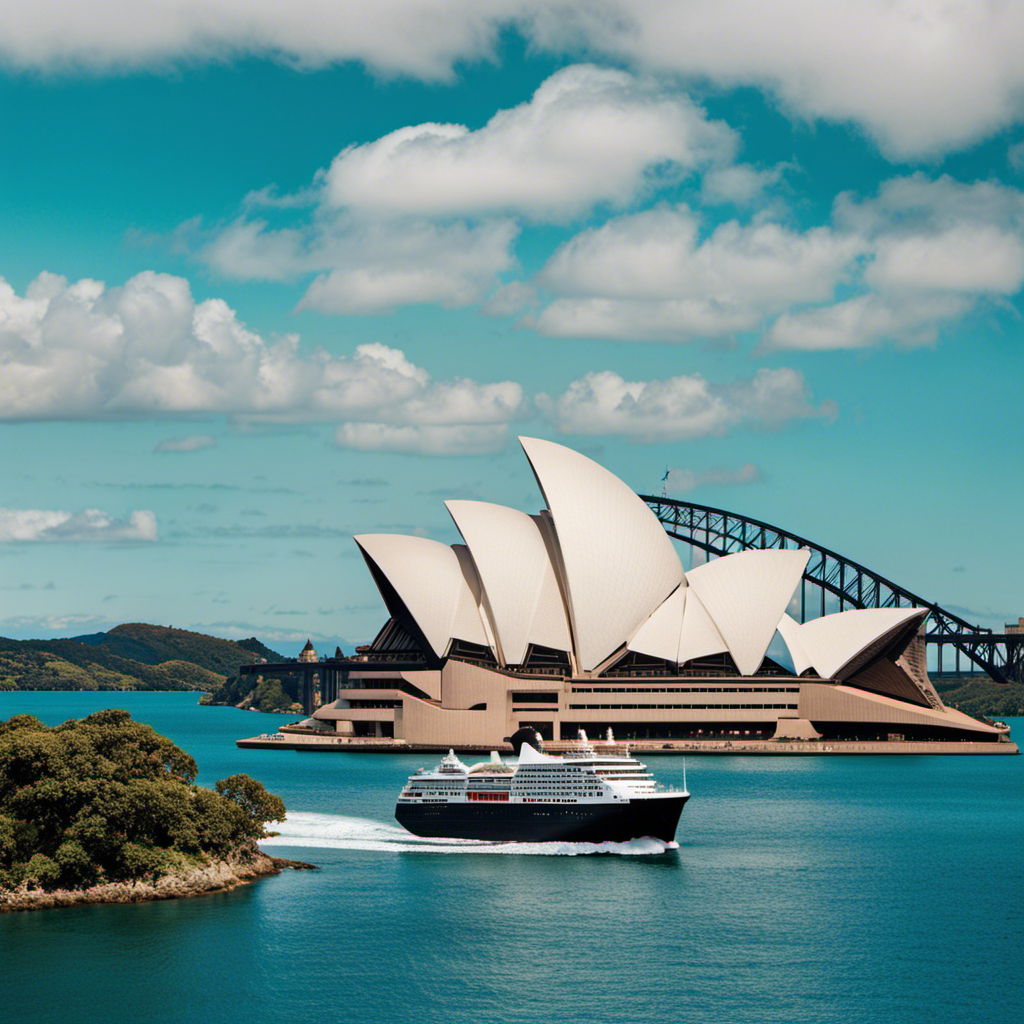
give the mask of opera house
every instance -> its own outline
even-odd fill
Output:
[[[455,500],[445,503],[464,542],[450,546],[417,536],[363,535],[355,538],[391,616],[374,640],[345,662],[335,700],[315,711],[316,726],[344,735],[391,737],[413,743],[494,746],[521,726],[532,725],[550,740],[574,738],[581,727],[594,737],[612,728],[617,739],[751,738],[998,741],[1006,732],[945,706],[927,678],[923,634],[926,609],[890,608],[845,611],[798,624],[787,612],[810,556],[806,550],[752,550],[723,556],[685,572],[671,538],[648,507],[628,486],[595,462],[565,447],[542,439],[520,438],[547,507],[537,515],[479,501]]]

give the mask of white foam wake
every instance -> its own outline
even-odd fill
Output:
[[[289,812],[286,821],[269,826],[280,835],[259,842],[262,847],[276,846],[343,849],[401,853],[436,853],[570,856],[608,854],[624,856],[657,855],[679,848],[677,842],[666,843],[652,837],[621,842],[586,843],[558,842],[538,843],[494,842],[460,839],[426,839],[414,836],[399,826],[366,819],[307,812]]]

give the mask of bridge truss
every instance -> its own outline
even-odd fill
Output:
[[[811,554],[801,585],[801,622],[815,616],[807,600],[808,585],[819,594],[821,615],[826,614],[826,600],[830,595],[838,601],[838,609],[908,607],[929,608],[930,615],[926,643],[936,649],[939,674],[943,672],[943,649],[952,648],[956,672],[960,673],[961,655],[998,682],[1024,682],[1024,634],[1000,634],[972,623],[911,592],[863,566],[813,542],[772,525],[721,509],[654,496],[641,495],[670,535],[715,557],[750,549],[809,549]]]

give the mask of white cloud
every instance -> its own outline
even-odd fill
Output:
[[[49,541],[58,542],[98,542],[153,541],[157,540],[157,524],[154,512],[142,510],[131,512],[127,518],[117,519],[99,510],[89,509],[76,513],[52,510],[23,510],[0,508],[0,543]]]
[[[658,165],[663,175],[670,164],[675,175],[730,158],[736,146],[735,133],[721,122],[710,122],[686,95],[661,90],[654,82],[619,71],[578,64],[548,77],[528,103],[497,113],[482,129],[471,131],[463,125],[430,123],[406,127],[365,145],[349,147],[337,156],[324,177],[325,199],[330,205],[380,213],[444,216],[516,211],[538,220],[565,221],[601,202],[627,204],[643,188],[645,175]]]
[[[708,79],[723,87],[750,83],[773,93],[797,117],[857,122],[892,156],[901,158],[961,148],[1019,119],[1024,70],[1018,57],[1024,41],[1024,23],[1016,0],[942,0],[834,0],[826,5],[812,0],[719,0],[713,6],[682,0],[617,0],[573,5],[564,17],[547,19],[553,46],[582,36],[592,48],[652,67]]]
[[[699,471],[676,468],[670,469],[664,482],[666,490],[675,493],[683,493],[703,487],[721,487],[745,485],[762,481],[765,477],[762,471],[755,463],[747,463],[736,470],[720,467]]]
[[[833,305],[797,311],[780,316],[765,335],[763,349],[815,350],[819,351],[859,348],[878,344],[887,340],[895,340],[908,348],[935,344],[941,324],[968,313],[972,300],[956,295],[915,296],[909,299],[874,295],[863,295]]]
[[[637,441],[687,440],[724,434],[742,424],[772,428],[778,427],[788,420],[836,415],[834,403],[826,402],[816,409],[811,403],[803,376],[793,369],[760,369],[752,379],[725,385],[714,385],[698,374],[651,381],[628,381],[612,371],[593,372],[573,382],[563,394],[555,398],[539,394],[534,401],[564,434],[620,434]]]
[[[534,286],[521,281],[512,281],[498,287],[481,307],[481,312],[487,315],[496,316],[509,316],[522,312],[524,308],[535,304],[537,300],[537,291]]]
[[[360,60],[383,72],[409,74],[429,79],[448,79],[454,61],[488,54],[499,24],[515,17],[520,5],[510,0],[452,0],[440,6],[430,0],[377,0],[373,3],[348,4],[324,3],[319,0],[295,0],[288,4],[255,4],[248,0],[208,0],[200,5],[187,0],[155,0],[144,7],[130,0],[112,0],[100,6],[83,3],[67,5],[55,0],[40,0],[30,5],[0,6],[0,55],[11,65],[49,70],[84,67],[110,71],[182,58],[221,59],[227,56],[259,54],[313,67],[346,60]]]
[[[1016,0],[832,0],[719,0],[712,6],[692,0],[445,0],[390,0],[341,6],[313,0],[257,5],[248,0],[158,0],[146,5],[120,0],[99,5],[39,0],[0,6],[0,58],[15,68],[114,70],[172,60],[259,54],[307,66],[357,59],[378,70],[433,79],[449,78],[456,63],[491,55],[501,30],[516,27],[535,47],[559,54],[603,53],[636,66],[729,87],[750,84],[773,94],[797,117],[852,122],[865,128],[890,155],[901,158],[963,147],[1021,119],[1020,93],[1024,84],[1024,23]]]
[[[462,125],[419,124],[405,127],[375,141],[343,150],[299,198],[313,208],[301,225],[274,229],[250,211],[260,206],[290,204],[266,188],[247,197],[246,214],[217,232],[200,248],[199,257],[220,273],[242,279],[288,280],[317,273],[298,306],[336,314],[371,313],[415,303],[437,303],[450,308],[479,302],[514,265],[512,249],[520,228],[515,216],[563,222],[602,202],[623,206],[658,183],[730,159],[738,141],[730,128],[710,121],[688,97],[622,71],[580,65],[563,69],[546,80],[527,103],[497,112],[483,128],[473,131]]]
[[[264,221],[240,219],[227,227],[201,249],[199,257],[224,276],[243,279],[286,280],[317,273],[298,306],[336,314],[374,313],[413,303],[437,303],[450,308],[476,303],[492,287],[498,275],[514,266],[511,248],[519,229],[511,220],[489,220],[472,225],[461,222],[438,224],[423,219],[374,222],[342,212],[319,212],[305,228],[270,229]]]
[[[769,316],[798,303],[827,300],[862,244],[857,238],[820,227],[801,234],[773,222],[742,225],[735,221],[726,222],[701,241],[699,218],[686,207],[658,208],[611,220],[568,241],[552,257],[538,277],[540,284],[560,296],[539,315],[538,330],[549,335],[674,340],[721,336],[756,328]]]
[[[767,190],[778,184],[786,170],[792,169],[794,165],[782,163],[770,169],[759,169],[746,164],[737,164],[712,168],[704,175],[701,185],[701,195],[704,201],[712,204],[729,203],[739,206],[749,206],[762,199]]]
[[[218,298],[196,303],[185,279],[144,271],[116,289],[88,279],[71,285],[55,275],[43,274],[20,297],[0,278],[0,419],[117,419],[122,417],[219,413],[278,420],[361,420],[390,423],[493,423],[518,416],[525,400],[517,383],[480,384],[467,380],[433,382],[426,370],[411,363],[401,351],[378,343],[360,344],[350,356],[335,356],[319,349],[307,354],[301,353],[294,335],[268,342],[243,325],[228,305]]]
[[[892,340],[907,346],[934,345],[942,328],[976,308],[981,303],[1018,294],[1024,284],[1024,192],[993,182],[961,183],[945,175],[933,180],[919,173],[884,182],[875,198],[860,200],[848,193],[836,198],[833,219],[836,232],[863,239],[865,258],[856,278],[864,293],[835,303],[786,311],[771,326],[764,338],[763,348],[820,350],[862,347]]]
[[[336,443],[341,447],[364,451],[387,452],[407,454],[456,456],[490,454],[504,449],[509,430],[505,424],[493,424],[458,426],[396,426],[388,424],[364,422],[343,424],[336,432]]]
[[[985,302],[1017,295],[1024,286],[1024,191],[991,182],[966,183],[916,174],[883,183],[875,197],[862,199],[848,193],[836,198],[831,223],[800,232],[759,215],[747,224],[728,220],[703,237],[701,219],[687,207],[659,208],[611,219],[600,227],[581,232],[558,249],[536,279],[553,297],[535,320],[538,331],[551,336],[673,341],[727,337],[738,332],[764,331],[762,348],[819,349],[860,347],[890,341],[910,345],[933,344],[942,328]]]
[[[1019,291],[1024,280],[1024,238],[995,226],[961,224],[939,233],[906,237],[881,237],[875,247],[874,260],[865,273],[867,284],[881,288],[912,288],[963,292],[1012,294]]]
[[[162,453],[169,452],[192,452],[211,447],[215,447],[218,443],[212,435],[191,435],[189,436],[168,438],[158,443],[153,451]]]

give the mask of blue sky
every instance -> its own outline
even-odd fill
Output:
[[[641,492],[657,492],[667,468],[671,495],[750,514],[801,533],[989,626],[1024,613],[1019,459],[1024,213],[1023,17],[1015,3],[721,1],[712,17],[690,0],[534,2],[391,0],[373,5],[296,2],[280,9],[233,0],[58,5],[0,9],[0,434],[0,635],[66,636],[140,619],[234,637],[254,635],[290,653],[310,635],[322,650],[370,639],[385,612],[351,539],[353,532],[411,532],[455,542],[443,498],[480,497],[535,512],[542,502],[514,436],[544,436],[590,454]]]

